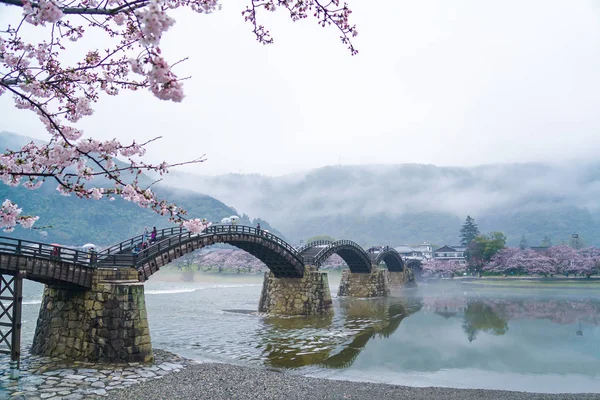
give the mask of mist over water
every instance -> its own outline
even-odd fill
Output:
[[[329,317],[286,318],[264,317],[255,314],[262,285],[262,275],[225,277],[215,275],[195,275],[192,282],[183,282],[178,275],[160,273],[145,284],[146,301],[153,346],[198,360],[282,368],[297,374],[346,380],[381,382],[414,386],[438,386],[516,390],[538,392],[597,392],[600,387],[600,296],[595,289],[547,289],[483,288],[454,281],[424,284],[415,289],[392,291],[392,297],[372,300],[337,298],[338,274],[330,273],[330,285],[334,300],[335,314]],[[32,342],[43,286],[26,280],[23,310],[23,344],[28,347]]]
[[[396,245],[426,241],[440,245],[457,243],[461,223],[467,215],[474,216],[483,232],[502,231],[508,238],[509,244],[516,245],[524,234],[532,245],[537,245],[546,236],[551,237],[555,244],[568,239],[573,232],[578,232],[588,245],[600,245],[600,209],[596,200],[600,194],[600,163],[582,160],[570,163],[531,163],[486,165],[471,167],[448,167],[419,164],[340,166],[330,166],[299,173],[275,177],[255,174],[231,174],[215,176],[202,176],[175,172],[167,177],[166,184],[200,192],[213,196],[247,214],[265,219],[292,241],[296,241],[317,235],[329,235],[342,239],[350,239],[367,245],[380,244]]]

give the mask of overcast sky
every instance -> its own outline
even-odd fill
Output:
[[[186,56],[190,59],[176,68],[179,76],[192,75],[185,85],[186,97],[182,103],[168,103],[156,99],[148,92],[125,93],[115,98],[102,98],[93,116],[82,120],[87,136],[139,141],[161,135],[165,138],[149,147],[148,159],[155,161],[180,161],[207,154],[207,163],[186,169],[203,175],[236,172],[277,175],[331,164],[426,163],[441,165],[469,165],[489,163],[590,159],[598,156],[600,145],[600,2],[590,0],[466,1],[422,0],[418,1],[386,0],[375,3],[362,0],[349,0],[360,35],[354,41],[360,53],[352,58],[333,28],[320,28],[311,20],[292,23],[283,12],[263,14],[263,23],[270,27],[277,43],[270,46],[259,45],[241,16],[244,0],[224,0],[222,11],[209,16],[178,12],[176,25],[165,35],[163,50],[171,62]],[[32,112],[15,111],[9,96],[0,96],[0,129],[42,138],[46,135]],[[0,7],[5,20],[9,12],[6,7]]]

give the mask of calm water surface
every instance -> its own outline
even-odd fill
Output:
[[[299,374],[336,379],[379,382],[416,386],[439,386],[500,389],[542,392],[600,392],[600,290],[516,289],[484,289],[453,282],[422,285],[417,289],[394,292],[392,297],[378,300],[340,299],[336,298],[339,276],[330,275],[330,284],[334,298],[335,313],[332,317],[292,318],[265,318],[254,315],[262,286],[262,276],[231,279],[206,276],[195,282],[160,281],[160,273],[144,285],[153,345],[194,359],[285,368]],[[26,281],[24,302],[23,342],[26,347],[31,344],[40,302],[42,286]]]

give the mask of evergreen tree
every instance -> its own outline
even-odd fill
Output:
[[[552,246],[552,240],[550,236],[549,235],[545,235],[541,243],[541,246],[550,247]]]
[[[522,235],[519,245],[519,247],[521,250],[525,250],[528,246],[528,243],[526,238],[525,235]]]
[[[473,239],[479,235],[479,230],[477,226],[474,221],[475,220],[468,215],[460,231],[461,246],[467,246]]]

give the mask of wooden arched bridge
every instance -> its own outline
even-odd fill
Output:
[[[46,284],[32,348],[34,354],[65,357],[87,361],[149,361],[152,355],[142,282],[170,262],[196,250],[219,243],[233,245],[251,254],[263,262],[272,273],[266,275],[259,304],[259,312],[286,315],[326,314],[333,312],[327,275],[317,270],[332,254],[338,254],[350,268],[343,276],[338,294],[342,296],[369,297],[385,296],[389,293],[388,275],[403,283],[405,264],[398,252],[388,247],[375,251],[366,251],[358,244],[349,240],[311,242],[300,248],[296,248],[277,236],[266,231],[243,225],[214,225],[199,233],[193,233],[180,228],[168,228],[158,231],[155,239],[141,250],[141,245],[148,238],[143,235],[136,236],[97,252],[83,251],[55,245],[0,236],[0,352],[11,354],[11,371],[18,370],[22,292],[22,279],[28,279]],[[377,267],[385,263],[388,272]]]
[[[262,261],[277,278],[301,278],[304,273],[304,265],[313,265],[319,268],[332,254],[338,254],[346,263],[352,273],[370,273],[373,267],[384,263],[391,272],[403,272],[405,264],[399,253],[391,247],[375,253],[369,253],[356,243],[350,240],[326,241],[315,241],[297,249],[282,239],[266,231],[243,225],[212,225],[200,234],[188,232],[181,228],[168,228],[158,231],[156,240],[148,245],[144,250],[136,251],[136,246],[140,246],[144,240],[143,234],[133,237],[109,247],[97,253],[77,250],[55,245],[5,237],[0,237],[0,274],[21,273],[24,278],[47,284],[70,286],[91,287],[93,270],[99,267],[134,268],[138,270],[141,281],[145,281],[163,266],[186,254],[204,247],[219,243],[229,244],[246,251]]]

